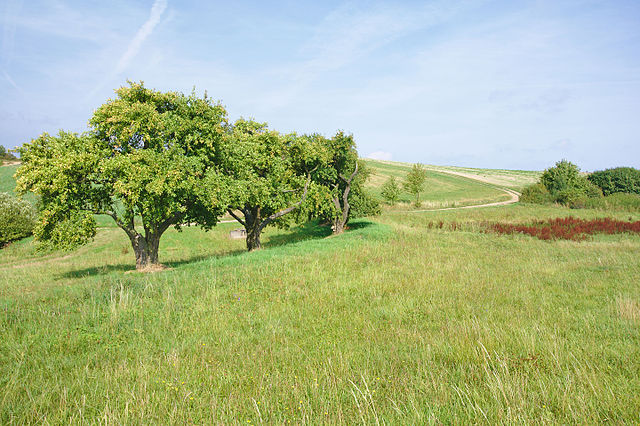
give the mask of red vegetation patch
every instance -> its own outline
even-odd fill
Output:
[[[557,239],[574,240],[583,240],[587,238],[587,235],[600,234],[608,234],[631,233],[640,234],[640,221],[632,222],[621,221],[616,219],[606,218],[587,220],[571,217],[557,218],[544,221],[537,221],[532,224],[527,225],[523,225],[499,223],[491,224],[490,229],[495,232],[501,234],[509,234],[520,233],[530,235],[543,240],[553,240]]]

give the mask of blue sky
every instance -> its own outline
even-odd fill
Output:
[[[565,157],[588,171],[623,165],[640,167],[640,1],[530,1],[302,2],[181,2],[174,0],[117,1],[3,0],[0,4],[2,30],[0,50],[0,144],[11,148],[46,132],[55,133],[60,128],[82,132],[94,109],[113,95],[113,90],[132,78],[160,90],[205,91],[225,105],[231,118],[253,117],[280,131],[319,132],[331,136],[338,128],[353,133],[362,156],[430,164],[501,168],[542,169]]]

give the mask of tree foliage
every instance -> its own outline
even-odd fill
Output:
[[[601,197],[602,193],[597,187],[587,180],[587,178],[581,174],[578,166],[566,160],[561,160],[552,167],[545,170],[541,177],[540,182],[548,191],[553,201],[558,203],[577,207],[583,205],[585,199]]]
[[[418,207],[421,205],[420,197],[420,193],[424,191],[424,187],[426,180],[427,175],[424,165],[418,163],[414,164],[412,168],[406,176],[403,184],[405,188],[408,192],[416,197],[415,202],[415,206]]]
[[[301,140],[295,135],[281,135],[277,132],[269,130],[266,124],[240,118],[233,126],[221,149],[220,170],[224,170],[225,188],[228,194],[228,212],[245,227],[247,234],[247,247],[249,251],[261,248],[260,235],[265,227],[271,224],[285,226],[290,213],[299,207],[306,197],[311,179],[311,166],[296,158]],[[307,162],[311,156],[305,152]]]
[[[215,224],[227,205],[211,195],[220,193],[209,189],[220,184],[220,179],[211,171],[217,159],[218,149],[227,124],[225,109],[207,97],[187,96],[174,92],[161,92],[145,88],[143,84],[130,82],[128,87],[118,88],[116,99],[110,100],[96,110],[90,122],[90,132],[80,135],[61,131],[57,137],[45,134],[20,148],[23,164],[17,172],[19,190],[38,193],[42,200],[41,224],[36,229],[37,238],[57,245],[86,243],[95,233],[93,214],[107,214],[128,235],[136,256],[136,267],[141,269],[158,263],[159,238],[171,226],[179,227],[186,223],[195,223],[207,228]],[[141,228],[135,223],[138,217],[142,224]]]
[[[395,176],[390,176],[385,182],[382,186],[381,190],[381,194],[384,199],[388,204],[392,205],[396,204],[399,200],[401,189],[399,184]]]
[[[600,188],[605,196],[616,193],[629,193],[640,194],[640,170],[629,167],[619,167],[593,172],[588,176],[588,180]]]
[[[324,200],[315,214],[331,223],[334,234],[339,234],[344,231],[350,216],[351,205],[349,201],[352,188],[357,185],[356,177],[362,164],[358,162],[358,157],[353,136],[340,131],[331,138],[326,138],[318,135],[314,135],[306,140],[308,144],[306,149],[316,153],[312,158],[317,162],[317,167],[312,174],[314,182],[322,188],[318,196]]]
[[[269,129],[265,123],[241,119],[230,125],[224,108],[207,96],[185,95],[175,92],[162,92],[146,88],[142,83],[130,83],[116,91],[117,96],[98,108],[89,122],[89,130],[82,134],[61,131],[55,136],[44,134],[23,146],[20,151],[23,162],[17,173],[18,189],[23,192],[32,191],[40,196],[42,207],[35,233],[38,240],[55,247],[70,248],[86,243],[96,235],[95,214],[109,215],[129,238],[135,253],[137,269],[158,264],[159,239],[168,228],[195,224],[207,229],[214,225],[226,211],[243,224],[247,232],[247,247],[251,250],[260,247],[260,234],[267,225],[287,226],[290,221],[307,216],[329,218],[336,233],[342,232],[350,216],[376,214],[380,205],[363,189],[368,172],[359,161],[353,137],[340,132],[330,139],[317,135],[284,135]]]

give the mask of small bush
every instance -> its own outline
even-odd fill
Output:
[[[578,166],[566,160],[563,160],[556,163],[554,167],[549,168],[544,171],[538,184],[530,186],[523,191],[522,201],[540,204],[544,204],[550,202],[554,202],[569,206],[573,208],[582,208],[586,206],[588,199],[602,197],[602,193],[601,189],[588,180],[586,177],[580,174],[580,170]]]
[[[572,208],[586,208],[590,199],[599,199],[603,197],[601,189],[590,182],[585,178],[581,176],[574,187],[561,192],[556,197],[557,202],[567,205]]]
[[[550,204],[554,202],[554,199],[544,185],[540,183],[535,184],[531,185],[524,188],[520,197],[520,201],[524,203],[541,204]]]
[[[619,168],[608,169],[591,173],[588,177],[589,181],[601,188],[604,195],[608,195],[616,193],[631,193],[640,194],[640,170],[629,167],[617,167]]]
[[[578,182],[580,178],[580,170],[578,166],[566,160],[562,160],[554,164],[556,165],[545,170],[542,175],[540,181],[551,194],[556,194],[570,190],[576,186],[580,186]]]
[[[24,200],[16,198],[7,193],[0,193],[0,246],[12,241],[23,238],[32,234],[37,218],[37,213],[34,207],[28,202]]]
[[[349,214],[350,218],[358,218],[372,216],[376,216],[381,214],[381,207],[379,201],[375,198],[366,190],[362,189],[353,193],[349,200],[351,207]]]

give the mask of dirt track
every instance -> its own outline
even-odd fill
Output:
[[[508,194],[511,198],[505,201],[458,207],[454,207],[435,209],[415,210],[405,211],[411,213],[440,211],[464,209],[468,209],[489,207],[506,205],[515,203],[519,201],[520,193],[516,191],[506,188],[497,186],[489,179],[484,179],[483,177],[476,175],[472,175],[460,172],[448,171],[438,169],[438,173],[445,173],[463,177],[481,182],[489,185]]]

